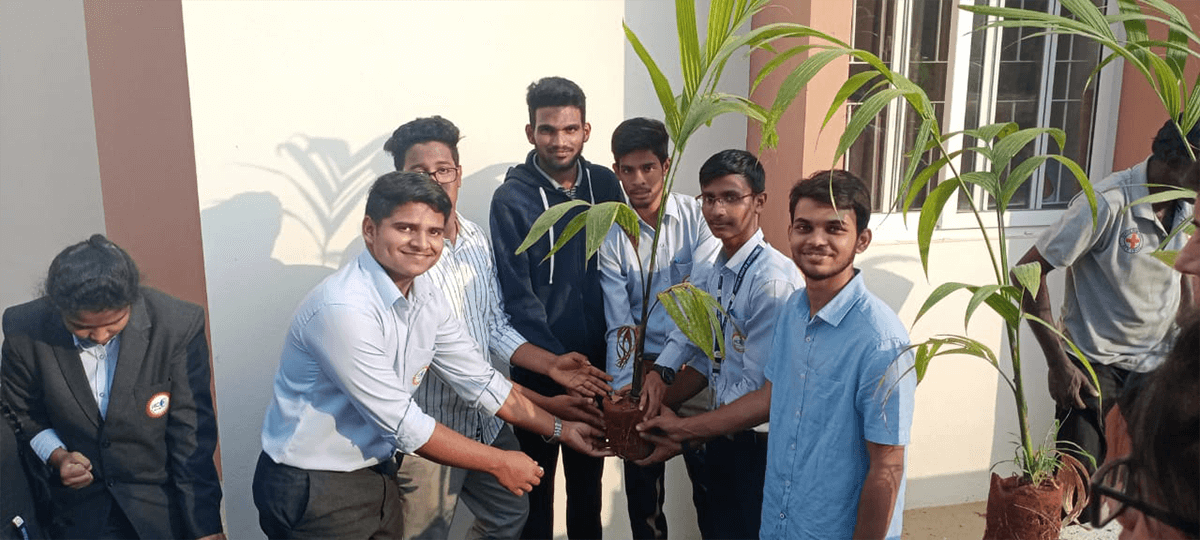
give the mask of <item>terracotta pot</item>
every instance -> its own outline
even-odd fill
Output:
[[[653,445],[647,441],[641,438],[635,427],[641,421],[643,414],[637,407],[637,403],[627,399],[615,402],[610,397],[606,396],[603,401],[602,406],[606,429],[606,439],[609,445],[618,456],[627,460],[638,460],[649,456],[653,450]]]
[[[986,513],[986,528],[983,540],[1053,540],[1058,538],[1062,527],[1075,519],[1087,504],[1086,470],[1082,464],[1070,456],[1060,455],[1064,462],[1055,478],[1036,486],[1017,475],[1002,479],[996,473],[992,474]]]

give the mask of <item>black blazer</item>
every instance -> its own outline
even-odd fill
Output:
[[[214,462],[217,429],[210,391],[209,352],[205,335],[203,309],[152,289],[143,288],[121,337],[120,349],[113,379],[106,417],[102,419],[72,338],[56,308],[43,298],[7,309],[3,316],[4,340],[0,362],[0,391],[14,413],[20,444],[27,446],[32,436],[52,427],[69,450],[82,453],[92,462],[94,482],[80,491],[64,487],[50,468],[42,466],[41,473],[49,476],[51,515],[48,531],[52,536],[87,537],[104,527],[106,513],[95,507],[108,499],[118,504],[142,538],[196,538],[223,531],[220,519],[221,489]]]

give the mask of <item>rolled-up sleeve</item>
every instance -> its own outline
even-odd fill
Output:
[[[344,304],[328,305],[314,315],[305,327],[306,345],[326,375],[344,392],[354,408],[376,428],[381,436],[392,441],[398,450],[405,453],[412,453],[425,444],[432,435],[436,421],[419,408],[413,400],[410,388],[397,368],[395,354],[389,354],[380,314]],[[474,348],[474,342],[468,340],[469,346]]]

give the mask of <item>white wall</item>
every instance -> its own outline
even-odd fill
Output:
[[[0,308],[35,299],[53,256],[68,245],[85,239],[91,234],[105,231],[82,1],[1,0],[0,5],[0,107],[0,232]]]
[[[661,115],[647,76],[626,45],[620,21],[626,16],[665,65],[676,65],[672,3],[615,1],[565,2],[184,2],[183,8],[222,446],[229,531],[242,537],[259,535],[249,487],[259,446],[259,432],[290,313],[303,294],[359,249],[358,232],[366,184],[392,167],[380,146],[395,127],[416,117],[439,114],[457,123],[465,137],[460,145],[465,178],[458,209],[485,227],[490,196],[510,165],[523,160],[530,147],[522,132],[528,116],[523,100],[527,84],[543,76],[560,75],[578,82],[587,94],[592,136],[583,155],[598,164],[611,164],[610,133],[621,120],[632,115]],[[698,139],[681,172],[681,188],[696,194],[695,171],[706,156],[722,148],[745,147],[745,121],[730,117]],[[610,459],[605,482],[606,535],[616,538],[629,536],[618,462]],[[667,500],[674,536],[696,536],[694,512],[681,464],[675,464],[668,482],[682,487]],[[746,92],[746,63],[729,65],[730,91]]]

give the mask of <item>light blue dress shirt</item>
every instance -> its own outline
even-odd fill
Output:
[[[599,251],[599,269],[605,304],[607,355],[607,372],[614,377],[613,387],[620,388],[632,382],[632,343],[620,343],[621,327],[637,325],[641,320],[643,293],[643,276],[648,276],[654,227],[639,218],[639,240],[636,250],[620,226],[613,225]],[[653,310],[649,311],[644,352],[655,356],[661,353],[670,330],[676,327],[663,307],[654,300],[654,295],[691,276],[694,261],[712,261],[720,249],[721,243],[714,238],[704,219],[699,202],[685,195],[671,193],[666,200],[655,271],[650,287]],[[629,351],[629,359],[622,368],[617,366],[625,350]]]
[[[762,386],[776,319],[785,302],[802,283],[802,277],[792,260],[769,245],[760,229],[730,258],[721,253],[713,261],[693,269],[696,285],[718,299],[732,317],[732,323],[724,323],[725,355],[715,374],[707,357],[676,326],[672,331],[665,346],[656,363],[677,370],[686,363],[708,375],[714,391],[714,408],[729,403]],[[746,262],[750,262],[739,287],[737,277]],[[751,256],[760,245],[762,251],[751,260]],[[762,431],[767,428],[765,424],[756,429]]]
[[[455,242],[446,241],[441,257],[426,274],[443,293],[456,316],[465,322],[468,332],[480,347],[480,354],[486,359],[490,350],[493,366],[505,372],[514,352],[527,341],[510,325],[500,295],[490,239],[477,224],[458,214],[459,231]],[[487,444],[492,444],[505,422],[482,409],[471,407],[435,373],[425,377],[415,394],[418,405],[437,421],[465,436]]]
[[[71,335],[78,350],[81,363],[98,407],[101,418],[105,418],[110,397],[110,392],[120,349],[120,333],[103,345]],[[55,449],[61,447],[69,451],[53,429],[47,429],[40,432],[30,440],[30,446],[43,462],[46,462]]]
[[[865,441],[886,445],[906,445],[909,440],[915,385],[915,373],[904,374],[913,364],[912,352],[902,352],[909,344],[908,332],[890,307],[868,291],[858,270],[854,278],[813,317],[805,290],[795,292],[779,315],[766,374],[772,385],[769,438],[760,538],[812,539],[849,538],[853,535],[862,486],[870,464]],[[906,484],[902,480],[886,537],[900,539]]]
[[[413,401],[412,394],[431,368],[472,406],[494,414],[507,398],[512,385],[487,362],[440,290],[424,275],[416,277],[406,298],[367,250],[309,292],[297,310],[287,336],[274,385],[274,395],[265,416],[262,435],[263,450],[278,463],[311,470],[352,471],[377,464],[397,451],[412,453],[428,441],[437,423]]]

